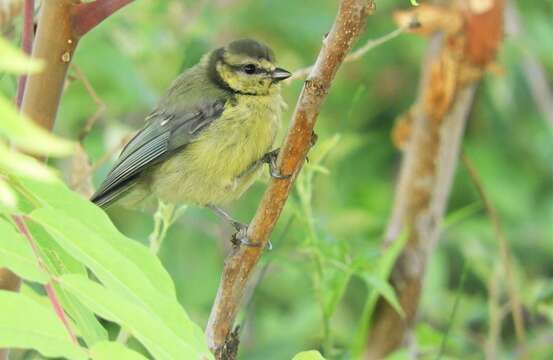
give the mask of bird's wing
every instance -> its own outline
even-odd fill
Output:
[[[113,168],[90,200],[103,207],[108,205],[115,200],[127,189],[132,186],[140,174],[146,169],[166,159],[185,146],[215,120],[221,116],[227,99],[221,98],[210,102],[205,102],[192,106],[187,106],[187,110],[163,111],[154,111],[146,120],[146,126],[140,131],[135,136],[125,147]]]

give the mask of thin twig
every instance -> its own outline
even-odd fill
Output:
[[[86,76],[76,64],[72,63],[71,66],[75,73],[76,78],[82,83],[85,89],[94,102],[96,106],[96,110],[87,120],[85,124],[78,137],[79,141],[82,141],[88,134],[98,119],[106,112],[107,108],[105,103],[99,96],[90,82]]]
[[[512,256],[510,248],[504,231],[498,214],[487,193],[478,172],[472,162],[466,154],[462,154],[462,161],[484,205],[494,229],[500,252],[501,260],[508,286],[508,290],[516,335],[522,354],[526,354],[526,333],[522,308],[518,293],[518,287],[516,283],[515,275],[513,271],[511,262]]]
[[[408,30],[419,26],[419,23],[414,18],[413,21],[405,26],[400,27],[383,36],[379,38],[374,39],[370,39],[362,46],[358,49],[352,52],[345,57],[343,61],[345,63],[356,61],[363,57],[366,53],[387,42],[394,39]],[[305,78],[310,73],[313,68],[313,65],[309,66],[310,67],[301,68],[293,72],[292,76],[285,81],[285,83],[289,83],[292,81]]]
[[[40,266],[50,277],[50,281],[44,285],[48,297],[56,315],[60,320],[64,326],[74,345],[78,346],[77,338],[62,307],[61,303],[54,289],[52,281],[53,281],[53,277],[41,258],[40,251],[31,234],[27,226],[23,217],[19,215],[13,215],[12,217],[20,233],[27,239]]]
[[[29,55],[31,54],[34,35],[34,10],[35,4],[34,0],[25,0],[24,7],[24,14],[22,34],[22,50],[25,54]],[[17,91],[17,107],[20,108],[22,101],[26,83],[27,79],[27,75],[23,74],[25,75],[20,76]]]
[[[486,355],[486,360],[496,360],[497,358],[498,348],[500,336],[502,320],[500,304],[500,288],[499,290],[500,277],[499,266],[496,265],[488,284],[488,299],[489,322],[488,337],[485,345]]]
[[[25,0],[23,18],[22,41],[22,51],[27,54],[31,54],[34,37],[34,0]],[[0,268],[0,289],[5,290],[18,291],[21,283],[21,279],[17,275],[6,268]],[[27,81],[27,75],[24,74],[19,78],[17,92],[16,103],[18,108],[20,110]],[[8,359],[9,355],[9,349],[0,349],[0,360]]]
[[[366,20],[374,5],[371,0],[342,0],[338,12],[334,25],[325,40],[314,67],[302,91],[287,135],[282,146],[277,162],[282,173],[291,175],[290,179],[272,179],[258,209],[248,229],[248,239],[258,247],[241,247],[233,250],[226,260],[219,289],[211,312],[206,331],[208,345],[218,359],[223,359],[226,340],[231,331],[237,311],[241,303],[250,278],[284,206],[294,180],[302,166],[312,141],[314,126],[321,106],[329,90],[333,79],[344,58],[363,28]]]
[[[102,165],[108,161],[119,151],[123,148],[125,144],[129,142],[131,138],[135,135],[135,131],[121,139],[121,141],[115,146],[107,151],[97,160],[92,164],[88,172],[85,173],[77,179],[72,182],[72,186],[76,188],[80,187],[84,182],[88,180],[90,176],[96,172]]]
[[[467,271],[468,267],[465,261],[463,264],[461,276],[459,282],[459,284],[457,288],[453,306],[451,310],[451,313],[449,317],[449,321],[442,339],[438,353],[436,358],[437,360],[441,359],[445,352],[446,347],[448,338],[460,303],[461,297],[461,293],[463,289],[466,278]]]

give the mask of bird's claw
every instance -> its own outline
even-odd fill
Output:
[[[269,165],[269,170],[271,177],[278,179],[287,179],[291,177],[291,175],[286,175],[282,174],[278,168],[277,163],[276,161],[280,150],[279,148],[265,154],[261,160]]]
[[[232,244],[236,247],[242,245],[250,247],[261,247],[261,244],[257,243],[252,243],[248,238],[247,232],[248,230],[248,226],[244,224],[238,222],[234,222],[233,225],[237,231],[233,235],[231,239]],[[270,241],[268,241],[265,247],[268,250],[272,250],[272,245]]]

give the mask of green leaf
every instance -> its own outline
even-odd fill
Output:
[[[140,304],[81,275],[65,275],[60,278],[60,282],[65,289],[77,297],[87,306],[98,315],[110,321],[116,322],[125,328],[148,349],[155,359],[168,360],[180,358],[187,359],[195,359],[212,358],[206,346],[186,336],[184,332],[178,333],[172,329],[150,309]],[[158,306],[163,307],[163,303]]]
[[[28,222],[28,226],[35,240],[39,246],[44,260],[49,270],[54,276],[58,277],[64,274],[79,274],[86,275],[87,271],[85,267],[71,256],[41,227],[32,222]],[[93,313],[71,294],[66,292],[60,285],[54,282],[54,289],[64,309],[76,324],[80,335],[89,347],[100,341],[108,340],[108,334]]]
[[[326,290],[323,293],[324,309],[325,317],[330,318],[334,312],[338,304],[342,298],[345,292],[350,279],[352,275],[350,271],[346,271],[341,269],[332,269],[334,270],[327,269],[325,279]]]
[[[79,360],[88,358],[86,352],[81,348],[73,343],[61,322],[55,315],[51,307],[44,306],[19,293],[17,293],[0,290],[0,335],[0,348],[16,348],[35,349],[45,356],[50,357],[62,357]]]
[[[0,122],[0,135],[4,135],[8,140],[12,142],[19,148],[27,152],[39,155],[54,156],[64,156],[72,154],[76,148],[76,143],[58,137],[43,129],[34,123],[27,117],[19,113],[13,104],[4,98],[0,96],[0,114],[2,114],[2,118]]]
[[[27,56],[0,36],[0,54],[3,54],[0,57],[0,72],[8,72],[16,74],[23,74],[40,71],[43,67],[43,63],[41,60],[33,59]]]
[[[111,360],[115,359],[120,360],[147,360],[147,358],[140,354],[124,346],[121,343],[104,341],[98,343],[90,349],[91,356],[93,360]]]
[[[32,281],[44,284],[48,281],[48,277],[39,266],[35,255],[28,241],[14,229],[12,225],[6,221],[0,218],[0,267],[6,267],[16,273],[20,277]]]
[[[55,172],[51,169],[37,160],[29,156],[17,152],[17,151],[9,149],[5,144],[0,141],[0,174],[4,173],[10,175],[26,177],[35,179],[39,179],[43,181],[53,181],[56,177]]]
[[[0,179],[0,209],[4,208],[10,210],[14,210],[17,206],[17,199],[15,194],[10,186],[1,178]]]
[[[366,282],[376,293],[384,298],[396,311],[402,318],[406,315],[405,314],[397,298],[395,291],[388,281],[379,277],[367,274],[363,277]]]
[[[383,253],[378,262],[376,270],[372,273],[361,272],[359,275],[369,284],[376,285],[374,288],[370,288],[369,294],[366,301],[362,312],[357,330],[353,338],[352,345],[352,352],[355,357],[359,357],[363,350],[371,324],[371,318],[378,300],[381,295],[388,301],[390,299],[398,305],[397,298],[392,290],[385,290],[386,286],[382,286],[382,283],[387,283],[397,258],[406,244],[408,237],[408,231],[404,230]],[[367,273],[372,279],[366,279]],[[375,280],[377,277],[380,281]],[[399,305],[396,310],[400,309]],[[383,293],[387,293],[388,297]]]
[[[95,234],[109,244],[108,248],[122,254],[137,267],[142,270],[142,274],[146,277],[145,283],[150,284],[163,295],[174,297],[176,296],[174,285],[169,275],[155,256],[143,245],[122,235],[115,227],[104,211],[81,196],[71,191],[60,181],[50,184],[46,184],[28,179],[19,179],[21,184],[27,192],[31,194],[40,205],[47,208],[54,208],[63,213],[62,217],[76,217],[79,222],[88,228],[87,232]]]
[[[193,323],[177,301],[173,283],[157,258],[144,246],[120,234],[102,210],[68,189],[62,183],[46,184],[21,179],[20,183],[39,205],[44,207],[34,210],[29,217],[43,227],[61,247],[73,257],[88,267],[107,288],[140,307],[157,319],[185,342],[196,344],[202,351],[207,350],[203,333],[199,327]]]
[[[295,357],[291,360],[324,360],[324,358],[319,352],[315,350],[310,350],[312,351],[307,351],[301,352],[294,356]]]

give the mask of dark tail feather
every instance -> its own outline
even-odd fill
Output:
[[[103,208],[106,208],[115,202],[129,190],[131,189],[136,182],[132,181],[122,185],[114,189],[110,189],[109,191],[98,191],[90,197],[90,201]]]

